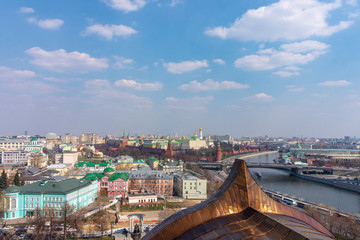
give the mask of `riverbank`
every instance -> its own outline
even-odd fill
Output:
[[[354,181],[350,181],[348,182],[343,180],[333,179],[321,178],[316,176],[301,174],[296,174],[293,176],[311,181],[312,181],[328,185],[339,188],[351,191],[360,193],[360,185]]]
[[[245,160],[249,158],[256,157],[260,156],[265,155],[271,154],[278,153],[278,151],[268,151],[264,152],[248,153],[244,154],[231,156],[224,159],[222,160],[225,161],[226,161],[238,159],[243,159]]]

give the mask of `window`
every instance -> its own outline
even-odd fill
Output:
[[[39,198],[37,196],[36,201],[39,201]]]
[[[16,209],[16,199],[14,198],[12,199],[11,200],[11,209]]]
[[[39,208],[39,203],[36,203],[36,208]]]
[[[61,203],[62,202],[62,198],[60,198]]]
[[[58,198],[56,198],[56,201],[58,201]]]
[[[27,198],[26,196],[25,201],[28,201],[28,197]]]
[[[27,204],[26,202],[25,207],[28,208],[28,203]]]
[[[32,196],[31,201],[33,201],[33,197]]]
[[[15,218],[15,213],[12,213],[12,218]]]
[[[33,203],[30,204],[31,208],[35,207],[34,206]]]

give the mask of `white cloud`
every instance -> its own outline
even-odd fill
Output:
[[[213,62],[218,64],[223,65],[226,63],[223,59],[214,59]]]
[[[282,44],[280,48],[287,52],[297,53],[310,52],[321,52],[326,51],[329,47],[329,45],[321,42],[309,40],[305,40],[307,41],[296,42],[287,44]]]
[[[294,85],[287,85],[286,87],[289,91],[294,92],[301,92],[305,91],[305,88],[301,88],[297,87]]]
[[[346,3],[352,6],[357,6],[357,0],[346,0]]]
[[[183,3],[183,1],[181,0],[171,0],[170,7],[173,7],[179,4]]]
[[[259,102],[269,102],[274,100],[275,99],[271,96],[265,93],[257,93],[259,94],[255,94],[255,95],[244,98],[245,100]]]
[[[280,47],[280,51],[274,49],[270,50],[264,51],[264,49],[258,51],[258,55],[248,55],[237,59],[234,63],[236,67],[241,69],[254,71],[259,70],[271,70],[277,68],[283,67],[287,67],[298,64],[305,64],[309,62],[314,60],[321,55],[324,54],[329,47],[329,45],[320,42],[314,41],[303,41],[289,44],[282,44]]]
[[[120,69],[124,69],[129,67],[133,62],[134,64],[134,60],[133,59],[123,58],[125,57],[114,56],[114,57],[116,60],[115,65],[114,63],[115,67],[116,67]]]
[[[305,88],[292,88],[290,89],[289,90],[289,91],[294,92],[301,92],[305,91]]]
[[[267,41],[290,40],[304,39],[313,36],[329,36],[337,32],[347,28],[354,22],[350,21],[341,21],[334,25],[329,25],[326,20],[330,15],[331,11],[341,8],[341,0],[336,0],[331,3],[326,3],[315,0],[308,0],[304,1],[294,0],[281,0],[268,6],[264,6],[257,9],[250,9],[233,23],[230,27],[226,27],[220,26],[206,30],[205,34],[225,39],[233,39],[247,41]]]
[[[190,83],[179,86],[179,89],[185,91],[190,91],[194,92],[203,91],[217,90],[228,89],[238,89],[249,88],[249,84],[243,84],[232,81],[223,81],[221,82],[215,81],[211,79],[208,79],[203,82],[199,82],[195,80],[190,82]]]
[[[107,59],[103,58],[92,58],[89,54],[85,53],[81,53],[76,51],[72,52],[67,52],[63,49],[52,51],[48,51],[44,50],[39,47],[34,47],[27,50],[26,53],[33,57],[34,59],[29,61],[34,65],[47,70],[60,73],[86,73],[90,71],[97,71],[102,70],[108,68]]]
[[[38,20],[35,18],[29,18],[26,20],[30,23],[33,23],[44,29],[51,30],[56,30],[60,28],[63,25],[64,21],[60,19],[42,19]]]
[[[121,79],[121,80],[116,81],[114,85],[118,87],[132,88],[132,89],[144,91],[157,91],[162,89],[163,85],[162,83],[158,82],[148,83],[144,83],[138,82],[134,80]]]
[[[344,80],[339,80],[337,81],[328,81],[322,82],[318,84],[319,86],[330,87],[345,86],[347,86],[351,84],[351,82]]]
[[[2,66],[0,66],[0,81],[5,81],[22,80],[27,79],[35,77],[35,72],[26,70],[21,70],[13,69],[8,67]]]
[[[36,11],[32,8],[28,7],[22,7],[19,9],[19,13],[33,13]]]
[[[133,105],[139,108],[151,108],[152,106],[152,101],[150,98],[138,96],[136,95],[121,91],[117,88],[114,87],[108,80],[100,79],[96,79],[92,80],[89,80],[85,82],[85,88],[83,92],[92,95],[96,96],[96,98],[105,99],[120,99],[128,105]]]
[[[300,75],[300,73],[296,71],[295,72],[285,71],[279,71],[275,72],[272,74],[277,75],[281,77],[288,77]]]
[[[205,110],[205,105],[209,104],[213,99],[213,97],[211,96],[201,97],[195,96],[197,97],[183,98],[167,97],[166,100],[169,109],[184,110]]]
[[[196,70],[200,68],[204,68],[208,67],[208,63],[207,60],[201,60],[203,61],[197,60],[195,61],[185,61],[177,63],[172,62],[164,63],[163,62],[163,66],[168,70],[166,71],[176,74],[180,74]]]
[[[26,70],[18,70],[3,66],[0,66],[0,88],[5,89],[5,88],[10,89],[14,89],[18,91],[23,90],[27,91],[32,91],[46,93],[51,93],[61,91],[58,87],[32,78],[36,77],[35,72]]]
[[[123,25],[112,25],[104,24],[106,25],[98,24],[93,24],[95,25],[88,26],[84,32],[82,34],[86,36],[92,34],[98,35],[105,38],[109,40],[113,39],[113,37],[126,37],[137,33],[138,32],[134,29],[130,27]]]
[[[109,6],[117,10],[123,11],[126,12],[137,11],[144,7],[146,3],[146,1],[144,0],[101,0],[104,2]]]

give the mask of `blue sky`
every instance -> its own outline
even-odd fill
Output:
[[[124,129],[134,134],[192,134],[201,126],[206,134],[229,134],[235,136],[308,136],[323,137],[360,136],[360,93],[358,77],[360,69],[359,8],[356,0],[335,0],[331,1],[301,0],[262,1],[246,0],[239,1],[197,0],[112,0],[74,1],[67,0],[41,1],[23,1],[16,0],[0,2],[0,106],[3,112],[0,127],[0,135],[20,134],[26,129],[32,134],[45,134],[49,132],[78,134],[85,132],[120,135]]]

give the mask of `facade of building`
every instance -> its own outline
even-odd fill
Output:
[[[201,148],[208,148],[206,141],[206,140],[198,138],[198,137],[193,136],[193,137],[186,139],[182,139],[181,142],[181,149],[183,150],[187,150],[192,149],[197,150]]]
[[[89,162],[80,162],[76,164],[75,163],[75,168],[81,168],[85,170],[87,172],[103,172],[107,167],[111,166],[111,162],[103,162],[99,163]]]
[[[30,144],[30,141],[28,140],[18,139],[14,139],[0,138],[0,149],[7,150],[7,151],[14,150],[18,150],[23,149],[26,145]]]
[[[31,153],[28,157],[28,162],[27,160],[28,166],[33,166],[37,168],[45,168],[48,164],[48,155],[47,155],[43,153],[38,152],[34,153]]]
[[[61,163],[62,164],[68,164],[74,166],[78,159],[78,153],[76,152],[62,152],[64,153],[59,153],[55,155],[55,163],[57,164]]]
[[[93,133],[83,133],[79,138],[79,142],[80,144],[89,145],[100,144],[104,143],[103,137]]]
[[[157,170],[159,165],[159,160],[153,157],[150,157],[148,161],[148,165],[152,168],[150,169]]]
[[[136,171],[131,174],[130,179],[130,184],[129,188],[132,189],[137,189],[144,188],[152,191],[156,194],[161,195],[167,194],[168,196],[172,196],[173,194],[173,181],[172,177],[166,174],[161,171]]]
[[[28,153],[22,150],[14,150],[10,151],[0,151],[0,163],[3,164],[13,165],[20,164],[26,164],[28,161]]]
[[[136,204],[148,204],[155,203],[159,202],[158,199],[157,195],[153,192],[149,190],[142,189],[138,190],[130,191],[128,196],[127,199],[127,203],[131,205]]]
[[[166,161],[161,161],[159,165],[159,169],[165,172],[181,171],[182,173],[184,166],[184,165],[183,161],[179,160],[180,161],[172,160],[164,160]]]
[[[78,137],[76,136],[71,135],[73,134],[66,134],[62,136],[61,135],[61,139],[62,143],[69,144],[78,144]]]
[[[4,205],[5,207],[3,215],[3,219],[11,219],[22,218],[28,216],[33,216],[36,210],[37,209],[42,210],[44,215],[50,210],[55,212],[56,216],[63,216],[63,209],[66,203],[67,203],[73,206],[76,211],[92,203],[97,196],[97,188],[98,186],[97,181],[89,181],[85,179],[77,180],[79,179],[69,179],[58,181],[43,181],[37,182],[20,187],[12,186],[3,191],[4,199]]]
[[[109,197],[122,197],[126,196],[129,190],[129,179],[130,173],[128,172],[117,172],[116,174],[112,168],[106,168],[103,173],[99,173],[95,172],[86,174],[85,179],[90,180],[97,180],[98,182],[98,191],[103,191]]]
[[[207,180],[205,179],[201,179],[192,175],[188,174],[175,174],[174,177],[174,190],[175,194],[186,199],[206,199],[207,197]]]

